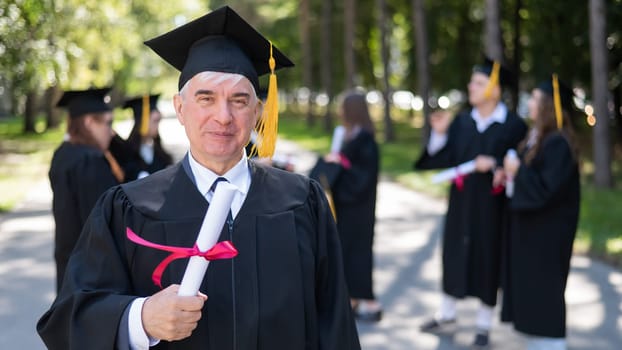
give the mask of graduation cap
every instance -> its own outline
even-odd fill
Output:
[[[145,95],[138,97],[131,98],[125,101],[122,107],[125,109],[127,108],[131,108],[134,116],[135,124],[140,126],[140,129],[139,129],[141,136],[145,136],[148,132],[151,111],[157,110],[157,102],[160,95],[158,93],[153,95]]]
[[[275,69],[294,66],[292,62],[232,9],[228,6],[224,6],[158,37],[149,40],[144,43],[181,73],[178,84],[180,91],[186,82],[198,73],[207,71],[240,74],[249,79],[256,92],[260,91],[258,76],[270,73],[270,80],[267,99],[258,128],[258,132],[262,141],[257,151],[261,157],[271,157],[274,151],[278,118],[278,102]]]
[[[486,86],[485,96],[489,97],[492,89],[495,85],[499,85],[502,87],[511,85],[513,80],[512,73],[498,61],[492,60],[484,56],[484,62],[481,64],[473,66],[473,72],[476,72],[484,74],[490,77],[489,83],[487,87]]]
[[[574,104],[574,94],[573,90],[560,80],[556,74],[552,74],[551,78],[540,83],[536,88],[540,90],[553,98],[558,129],[561,129],[563,123],[562,110],[564,109],[569,112],[572,111]]]
[[[65,108],[68,110],[70,118],[76,118],[89,113],[107,112],[113,110],[105,103],[104,98],[111,89],[109,86],[105,88],[82,90],[65,91],[55,106]]]

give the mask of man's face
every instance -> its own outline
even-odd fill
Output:
[[[259,104],[252,86],[248,79],[235,74],[221,73],[208,73],[210,78],[206,79],[199,74],[194,76],[180,94],[174,96],[174,102],[178,119],[184,127],[189,140],[192,154],[198,162],[216,172],[229,170],[241,159],[244,146],[248,143],[251,130],[255,125],[259,110]]]
[[[471,80],[468,84],[468,92],[469,102],[472,106],[476,106],[480,105],[488,99],[484,94],[486,89],[489,82],[489,77],[482,73],[478,72],[474,72],[471,76]],[[491,98],[495,98],[500,94],[500,90],[498,86],[494,86],[491,92]]]

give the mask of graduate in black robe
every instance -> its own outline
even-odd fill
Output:
[[[449,115],[443,112],[430,118],[433,131],[429,143],[415,164],[415,169],[435,169],[455,167],[465,162],[475,160],[476,169],[473,173],[460,177],[451,185],[442,241],[442,289],[445,294],[439,311],[435,317],[421,326],[423,331],[433,331],[441,328],[443,324],[453,323],[456,317],[455,300],[470,296],[478,298],[481,304],[476,323],[478,330],[474,343],[479,346],[488,344],[488,331],[492,323],[492,309],[495,305],[500,281],[501,247],[506,197],[498,190],[500,183],[497,173],[507,150],[516,147],[526,134],[526,125],[518,116],[508,110],[501,100],[501,84],[506,85],[510,82],[509,72],[495,62],[488,61],[483,65],[475,67],[468,87],[469,99],[472,109],[458,114],[450,124]]]
[[[49,178],[53,194],[52,210],[55,222],[55,243],[54,254],[57,271],[57,292],[60,287],[71,251],[78,240],[82,227],[100,195],[109,188],[119,183],[122,173],[113,174],[110,161],[114,162],[112,158],[107,158],[105,152],[112,136],[110,125],[112,121],[112,113],[110,107],[105,104],[103,99],[109,88],[80,91],[66,91],[56,106],[67,108],[69,112],[68,137],[54,152],[49,172]]]
[[[174,96],[175,109],[190,141],[190,151],[183,162],[142,179],[111,189],[99,200],[90,217],[71,259],[62,289],[49,311],[39,320],[37,328],[48,349],[127,349],[131,345],[145,347],[156,344],[153,349],[360,349],[343,274],[340,244],[335,223],[319,184],[303,176],[248,161],[243,149],[262,109],[254,92],[259,90],[258,75],[267,72],[268,58],[276,58],[276,68],[291,66],[291,62],[231,9],[225,6],[146,43],[182,72],[179,83],[180,94]],[[230,212],[232,220],[223,227],[221,238],[232,241],[239,253],[234,259],[211,261],[198,296],[178,296],[177,291],[188,259],[176,260],[165,269],[161,281],[163,290],[153,284],[152,272],[169,253],[133,243],[126,236],[126,227],[148,241],[169,246],[192,247],[209,204],[211,188],[221,177],[236,188]],[[276,123],[273,105],[275,96],[269,94],[262,119]],[[275,129],[259,128],[263,140],[274,140]],[[260,154],[272,152],[274,145],[262,141]],[[173,56],[185,52],[179,62]]]
[[[120,151],[125,153],[124,161],[121,164],[126,174],[126,181],[131,181],[146,176],[164,168],[172,164],[173,160],[171,155],[162,147],[161,138],[159,134],[158,128],[162,115],[157,107],[157,103],[159,95],[155,94],[132,98],[125,101],[122,107],[132,109],[134,120],[134,125],[125,143],[125,149]]]
[[[349,92],[344,96],[340,115],[345,131],[343,143],[338,154],[328,154],[323,159],[329,163],[336,164],[340,167],[330,188],[332,195],[338,228],[343,254],[345,275],[350,296],[357,319],[373,321],[379,321],[381,317],[381,308],[373,292],[373,243],[375,223],[376,194],[379,170],[379,151],[374,134],[374,127],[370,117],[364,93]]]
[[[516,330],[535,337],[529,341],[559,345],[555,349],[565,348],[565,302],[564,295],[570,264],[573,243],[577,227],[580,203],[580,183],[576,148],[569,116],[572,111],[572,91],[560,82],[554,84],[550,79],[534,89],[528,105],[533,125],[529,136],[519,149],[520,159],[506,158],[505,163],[506,174],[514,180],[514,190],[510,203],[510,229],[508,274],[504,288],[502,320],[512,322]],[[556,108],[554,96],[557,89],[560,103]]]

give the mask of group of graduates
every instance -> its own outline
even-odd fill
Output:
[[[127,99],[123,107],[133,109],[135,125],[126,141],[112,131],[113,112],[103,97],[110,89],[66,91],[57,106],[69,109],[68,136],[54,154],[49,175],[53,193],[53,210],[56,226],[57,299],[36,325],[39,333],[49,349],[259,349],[360,349],[354,318],[379,322],[383,314],[372,287],[374,225],[379,163],[379,151],[364,94],[353,92],[344,96],[340,113],[346,136],[338,151],[322,158],[340,169],[330,187],[330,203],[318,181],[251,159],[250,152],[270,158],[276,137],[276,70],[294,65],[290,60],[227,5],[145,43],[180,72],[179,91],[172,100],[191,147],[183,160],[175,165],[161,144],[157,126],[162,116],[156,107],[158,95]],[[499,287],[503,290],[502,319],[530,337],[530,349],[565,349],[565,287],[578,216],[579,196],[578,163],[571,125],[572,93],[555,76],[534,89],[529,105],[531,129],[501,101],[502,89],[511,76],[499,63],[490,61],[475,68],[468,86],[470,109],[452,118],[444,112],[431,116],[432,133],[421,157],[415,162],[415,169],[451,168],[473,160],[474,172],[457,175],[451,186],[443,239],[443,297],[439,312],[420,329],[435,332],[456,323],[456,300],[471,296],[481,299],[474,347],[487,348]],[[227,222],[218,239],[236,246],[236,258],[213,258],[198,294],[191,296],[177,295],[186,262],[164,252],[193,246],[218,184],[223,180],[236,188]],[[258,97],[260,75],[271,74],[265,104]],[[510,157],[507,150],[516,150],[519,157]],[[193,249],[186,257],[204,254]],[[244,149],[255,138],[253,149]]]
[[[487,61],[475,67],[468,85],[469,110],[458,113],[452,121],[448,112],[438,112],[431,116],[431,133],[429,141],[415,165],[415,169],[455,168],[456,173],[451,185],[442,241],[442,301],[436,315],[420,327],[422,331],[435,332],[447,330],[456,323],[456,301],[470,295],[481,301],[476,320],[477,331],[473,343],[474,348],[489,347],[489,336],[498,290],[502,290],[501,321],[512,322],[516,330],[529,336],[527,349],[566,349],[565,299],[564,295],[578,219],[580,200],[579,169],[571,117],[574,112],[573,92],[553,74],[533,89],[528,104],[531,129],[502,102],[502,87],[510,84],[511,73],[497,62]],[[473,172],[460,174],[461,164],[472,162]]]
[[[106,91],[66,92],[58,106],[69,108],[69,135],[54,155],[50,175],[54,197],[53,208],[56,224],[57,295],[49,310],[38,321],[37,330],[48,349],[315,349],[356,350],[360,348],[353,311],[344,273],[341,244],[336,222],[321,185],[307,177],[254,159],[244,150],[255,134],[256,143],[249,151],[264,159],[273,156],[277,132],[278,111],[275,70],[293,66],[291,61],[231,8],[224,6],[144,43],[160,57],[180,71],[178,93],[173,96],[173,107],[189,141],[189,150],[181,161],[156,172],[154,164],[170,165],[170,158],[156,159],[162,151],[156,133],[141,133],[159,118],[150,112],[154,102],[141,97],[133,108],[140,117],[127,141],[114,136],[111,110],[102,97]],[[228,246],[226,255],[198,249],[197,236],[206,226],[216,230],[216,223],[204,220],[224,181],[227,188],[235,188],[225,226],[218,230],[218,247]],[[180,290],[188,257],[200,257],[211,261],[196,295],[181,295]],[[352,124],[348,140],[370,138],[357,124]],[[260,99],[260,76],[270,74],[265,102]],[[148,113],[149,126],[143,126]],[[137,139],[141,143],[126,147]]]
[[[127,139],[122,138],[112,129],[113,117],[112,107],[104,101],[111,88],[66,91],[57,103],[57,107],[66,108],[68,112],[67,131],[66,138],[54,153],[49,172],[49,178],[53,193],[53,205],[52,210],[56,224],[54,253],[57,269],[57,292],[60,288],[70,254],[76,243],[89,214],[98,198],[111,187],[137,179],[164,168],[172,164],[172,156],[162,148],[158,128],[162,116],[157,107],[158,95],[153,95],[127,99],[121,107],[133,110],[134,125]]]

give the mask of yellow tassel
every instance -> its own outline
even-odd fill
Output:
[[[140,135],[144,137],[148,134],[149,129],[150,109],[150,96],[145,94],[142,98],[142,111],[141,120],[140,131]]]
[[[267,97],[260,120],[257,127],[258,136],[257,141],[253,147],[251,154],[256,154],[260,157],[264,158],[265,157],[270,158],[273,156],[276,144],[278,129],[278,97],[277,78],[274,72],[276,64],[272,52],[272,44],[270,41],[270,51],[269,66],[271,71],[269,79],[269,83]]]
[[[494,61],[493,65],[488,84],[485,91],[484,90],[484,95],[486,98],[490,98],[492,91],[493,88],[499,84],[499,78],[500,64],[498,61]]]
[[[559,89],[559,83],[557,74],[553,74],[552,78],[553,92],[554,103],[555,115],[557,123],[557,128],[561,130],[563,123],[562,114],[562,110],[560,94]]]

